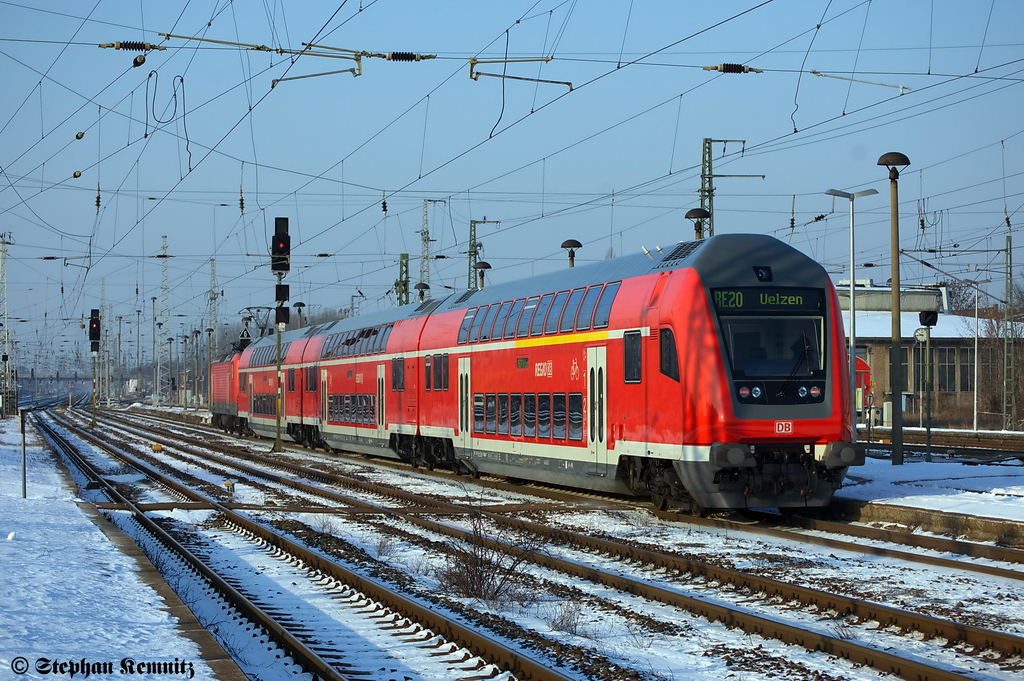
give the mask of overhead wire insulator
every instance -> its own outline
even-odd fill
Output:
[[[436,55],[425,55],[417,53],[407,52],[389,52],[384,55],[387,60],[394,61],[404,61],[402,62],[418,61],[436,58]]]
[[[150,44],[152,43],[137,41],[121,41],[109,43],[97,45],[101,48],[111,48],[117,50],[124,50],[146,52],[154,50],[162,51],[167,49],[165,46]]]
[[[711,71],[715,71],[723,73],[763,73],[764,70],[744,65],[729,63],[703,67],[704,70]]]

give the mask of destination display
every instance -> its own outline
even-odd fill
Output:
[[[781,312],[790,313],[823,314],[823,293],[821,289],[791,288],[735,287],[737,288],[712,289],[712,297],[716,308],[720,313]]]

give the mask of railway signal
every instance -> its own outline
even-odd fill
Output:
[[[275,219],[275,231],[271,246],[271,270],[276,273],[287,273],[290,269],[290,237],[288,233],[288,218],[284,217],[279,217]]]

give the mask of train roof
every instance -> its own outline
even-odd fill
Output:
[[[672,248],[647,254],[643,252],[559,270],[513,281],[487,285],[483,290],[468,290],[413,304],[285,332],[282,336],[283,343],[321,335],[377,326],[440,312],[445,312],[613,281],[692,266],[706,279],[712,280],[728,269],[722,266],[726,263],[744,263],[754,266],[770,262],[785,263],[787,275],[796,270],[807,272],[806,286],[821,286],[821,277],[828,278],[822,267],[801,252],[772,236],[751,234],[724,234],[697,241],[680,242]],[[276,342],[272,335],[255,340],[250,347]]]

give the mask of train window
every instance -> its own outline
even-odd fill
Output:
[[[447,372],[443,369],[442,360],[442,354],[435,354],[433,357],[433,375],[434,379],[433,384],[433,388],[436,392],[442,390],[442,382]],[[443,355],[443,359],[447,360],[447,355]]]
[[[556,295],[548,312],[546,321],[544,325],[544,335],[554,334],[557,333],[558,323],[565,301],[569,294],[567,290]]]
[[[392,360],[392,391],[400,392],[404,391],[404,358],[399,357]]]
[[[449,390],[449,354],[445,352],[442,356],[442,363],[443,367],[442,370],[442,374],[443,390],[445,391]]]
[[[334,420],[340,422],[345,423],[349,421],[350,399],[350,395],[339,395],[335,396],[335,409]]]
[[[640,331],[630,331],[624,333],[623,339],[624,363],[624,381],[627,383],[640,383],[642,376],[642,366],[641,335]]]
[[[577,315],[575,327],[577,331],[582,331],[589,330],[591,327],[593,312],[601,292],[603,285],[596,285],[588,288]]]
[[[383,332],[379,350],[382,353],[386,352],[387,342],[393,328],[393,324],[385,327]]]
[[[510,300],[502,303],[496,315],[493,323],[493,327],[487,339],[498,339],[502,338],[504,325],[509,313],[512,303]],[[487,333],[486,328],[481,336],[481,340],[485,340],[483,333]]]
[[[459,330],[457,340],[458,344],[464,344],[468,342],[470,329],[478,308],[472,308],[467,310]]]
[[[496,434],[496,395],[492,393],[485,394],[485,432],[489,434]]]
[[[287,369],[287,392],[291,393],[295,393],[296,383],[296,373],[294,368]]]
[[[317,366],[306,367],[305,378],[305,392],[315,393],[318,392],[317,371]]]
[[[515,338],[519,318],[525,303],[525,299],[520,299],[515,301],[512,307],[507,321],[504,328],[504,339]]]
[[[509,434],[509,395],[503,393],[498,395],[498,434],[507,435]]]
[[[243,393],[247,391],[246,380],[247,382],[247,374],[242,373],[240,372],[238,377],[239,381],[238,387],[238,391]]]
[[[538,438],[550,438],[551,434],[551,398],[549,393],[539,393],[537,396],[537,418],[538,422],[537,433]]]
[[[527,300],[518,321],[516,329],[516,336],[520,338],[526,337],[529,333],[530,324],[540,296],[536,296]]]
[[[474,324],[473,330],[471,334],[470,342],[477,342],[480,338],[481,330],[488,321],[488,317],[492,315],[497,309],[497,304],[494,304],[486,308],[482,308],[482,311],[478,310],[477,316],[477,320]]]
[[[482,434],[484,431],[484,398],[483,394],[477,393],[474,396],[474,405],[473,409],[474,417],[473,429],[475,433]]]
[[[659,333],[660,363],[660,369],[661,373],[676,381],[679,381],[679,375],[678,356],[673,333],[670,328],[662,327]]]
[[[425,355],[424,360],[425,377],[424,380],[424,391],[431,391],[431,355]]]
[[[378,351],[379,341],[381,340],[380,331],[381,331],[380,327],[375,327],[369,331],[370,339],[367,352],[370,354],[376,354]]]
[[[593,324],[594,329],[606,328],[609,323],[610,311],[617,292],[620,288],[621,282],[614,282],[605,285],[602,295],[594,313]]]
[[[376,398],[375,394],[371,393],[367,395],[367,402],[366,423],[372,425],[374,424],[374,417],[376,410]]]
[[[360,332],[360,340],[357,354],[361,356],[367,354],[369,350],[371,334],[371,329],[365,329]]]
[[[552,398],[552,439],[565,439],[566,435],[566,393],[553,393]]]
[[[560,332],[569,332],[573,331],[575,322],[576,314],[586,290],[582,288],[572,290],[572,293],[567,302],[561,316],[561,322],[559,326]]]
[[[352,337],[352,332],[350,331],[344,333],[339,341],[337,350],[333,354],[334,357],[346,357],[350,355],[351,345],[350,341]]]
[[[548,294],[543,296],[537,305],[530,328],[530,335],[536,336],[542,334],[544,325],[545,316],[551,304],[554,294]]]
[[[582,393],[570,393],[568,396],[568,436],[570,440],[582,440],[583,436],[583,398]]]
[[[510,397],[510,434],[514,436],[522,436],[522,421],[521,417],[522,405],[522,394],[512,394]]]
[[[536,421],[537,417],[536,404],[536,394],[529,393],[524,395],[524,405],[523,409],[524,421],[524,436],[528,437],[532,437],[536,436]]]

